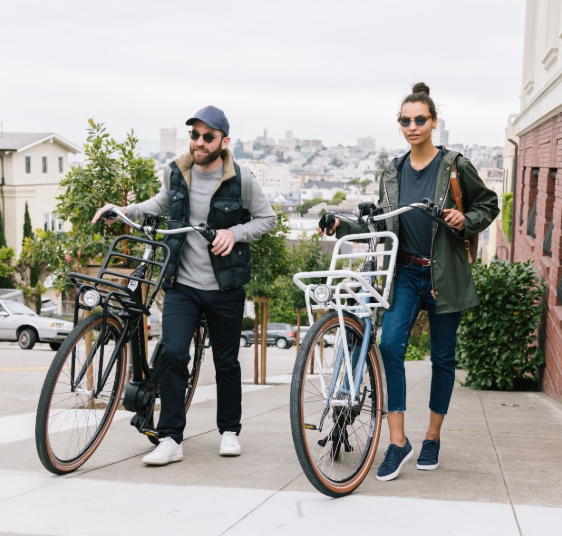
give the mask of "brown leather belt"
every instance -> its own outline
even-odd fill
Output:
[[[399,252],[398,255],[399,258],[408,262],[412,262],[417,265],[424,266],[430,266],[430,258],[420,257]]]

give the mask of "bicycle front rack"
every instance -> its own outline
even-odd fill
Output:
[[[143,314],[149,316],[151,306],[161,285],[163,277],[170,260],[170,249],[165,243],[129,235],[123,235],[116,238],[111,245],[96,277],[73,272],[69,274],[69,279],[77,289],[75,301],[75,308],[74,323],[77,324],[78,309],[92,310],[79,299],[86,290],[92,289],[98,292],[100,296],[100,304],[106,312],[108,308],[121,310],[132,316]],[[116,246],[125,240],[147,245],[153,247],[155,252],[154,259],[159,248],[163,251],[163,257],[161,261],[145,259],[117,251]],[[111,260],[116,258],[123,259],[139,263],[131,269],[131,273],[121,273],[114,270],[115,266],[109,266]],[[160,269],[156,280],[146,278],[146,272],[151,274],[155,267]],[[146,284],[151,291],[147,292],[147,298],[143,301],[141,289],[141,284]],[[145,267],[144,274],[139,274],[138,271],[141,266]],[[125,285],[114,280],[117,279],[129,281]]]

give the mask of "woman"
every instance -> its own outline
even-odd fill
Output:
[[[437,124],[437,112],[428,86],[419,82],[403,101],[398,119],[403,134],[411,147],[411,151],[389,163],[381,175],[379,204],[381,208],[418,202],[428,197],[444,208],[444,220],[455,229],[456,236],[418,211],[412,211],[387,220],[387,229],[399,236],[399,249],[391,298],[391,308],[383,314],[381,350],[385,368],[388,396],[388,423],[390,431],[390,444],[377,473],[377,480],[388,481],[397,477],[403,464],[412,457],[414,451],[404,431],[404,413],[406,409],[406,386],[404,358],[411,330],[421,309],[426,309],[429,317],[432,371],[429,424],[417,463],[419,470],[434,470],[439,466],[440,431],[449,406],[455,379],[455,357],[456,335],[462,311],[478,304],[478,298],[465,251],[464,239],[487,228],[499,212],[497,195],[485,186],[471,163],[457,152],[433,145],[431,135]],[[456,209],[450,185],[451,168],[455,161],[462,193],[463,212]],[[360,231],[358,226],[336,219],[335,225],[326,231],[339,237]]]

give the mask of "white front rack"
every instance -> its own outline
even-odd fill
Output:
[[[348,311],[360,317],[365,317],[372,314],[373,309],[380,307],[389,308],[388,298],[393,277],[398,245],[398,239],[394,233],[383,231],[348,235],[338,240],[335,245],[329,270],[321,271],[302,272],[295,274],[293,279],[296,285],[304,291],[310,325],[314,322],[312,313],[316,310],[337,310],[340,316],[342,311]],[[341,249],[344,243],[364,239],[382,239],[387,238],[391,244],[390,249],[355,253],[341,253]],[[375,270],[367,272],[355,272],[351,270],[336,270],[336,264],[339,259],[362,259],[375,261]],[[313,291],[317,284],[306,284],[302,281],[311,278],[326,278],[325,285],[329,287],[332,293],[332,297],[329,302],[312,304]],[[376,283],[371,284],[367,277],[373,277],[377,279],[384,276],[384,287]],[[389,257],[388,269],[384,270],[382,262],[385,256]],[[353,304],[348,304],[349,297],[354,299]]]

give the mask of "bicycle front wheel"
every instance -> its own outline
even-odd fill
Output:
[[[97,313],[79,322],[60,347],[47,374],[40,397],[36,419],[36,446],[39,457],[45,468],[55,474],[63,474],[71,472],[83,465],[99,446],[110,425],[118,405],[125,377],[126,360],[124,348],[117,344],[123,331],[120,322],[112,317],[107,317],[104,341],[102,337],[103,313]],[[103,346],[103,363],[100,358]],[[100,367],[102,380],[100,384]]]
[[[291,387],[290,408],[291,426],[296,452],[303,471],[314,487],[321,492],[332,497],[341,497],[353,492],[366,477],[374,459],[381,431],[383,400],[382,379],[377,357],[378,349],[377,345],[370,345],[363,366],[359,357],[364,331],[364,323],[357,317],[344,313],[345,334],[341,330],[337,312],[332,312],[319,319],[309,330],[301,346],[295,363]],[[352,392],[344,356],[343,344],[347,345],[357,394],[352,401]]]

